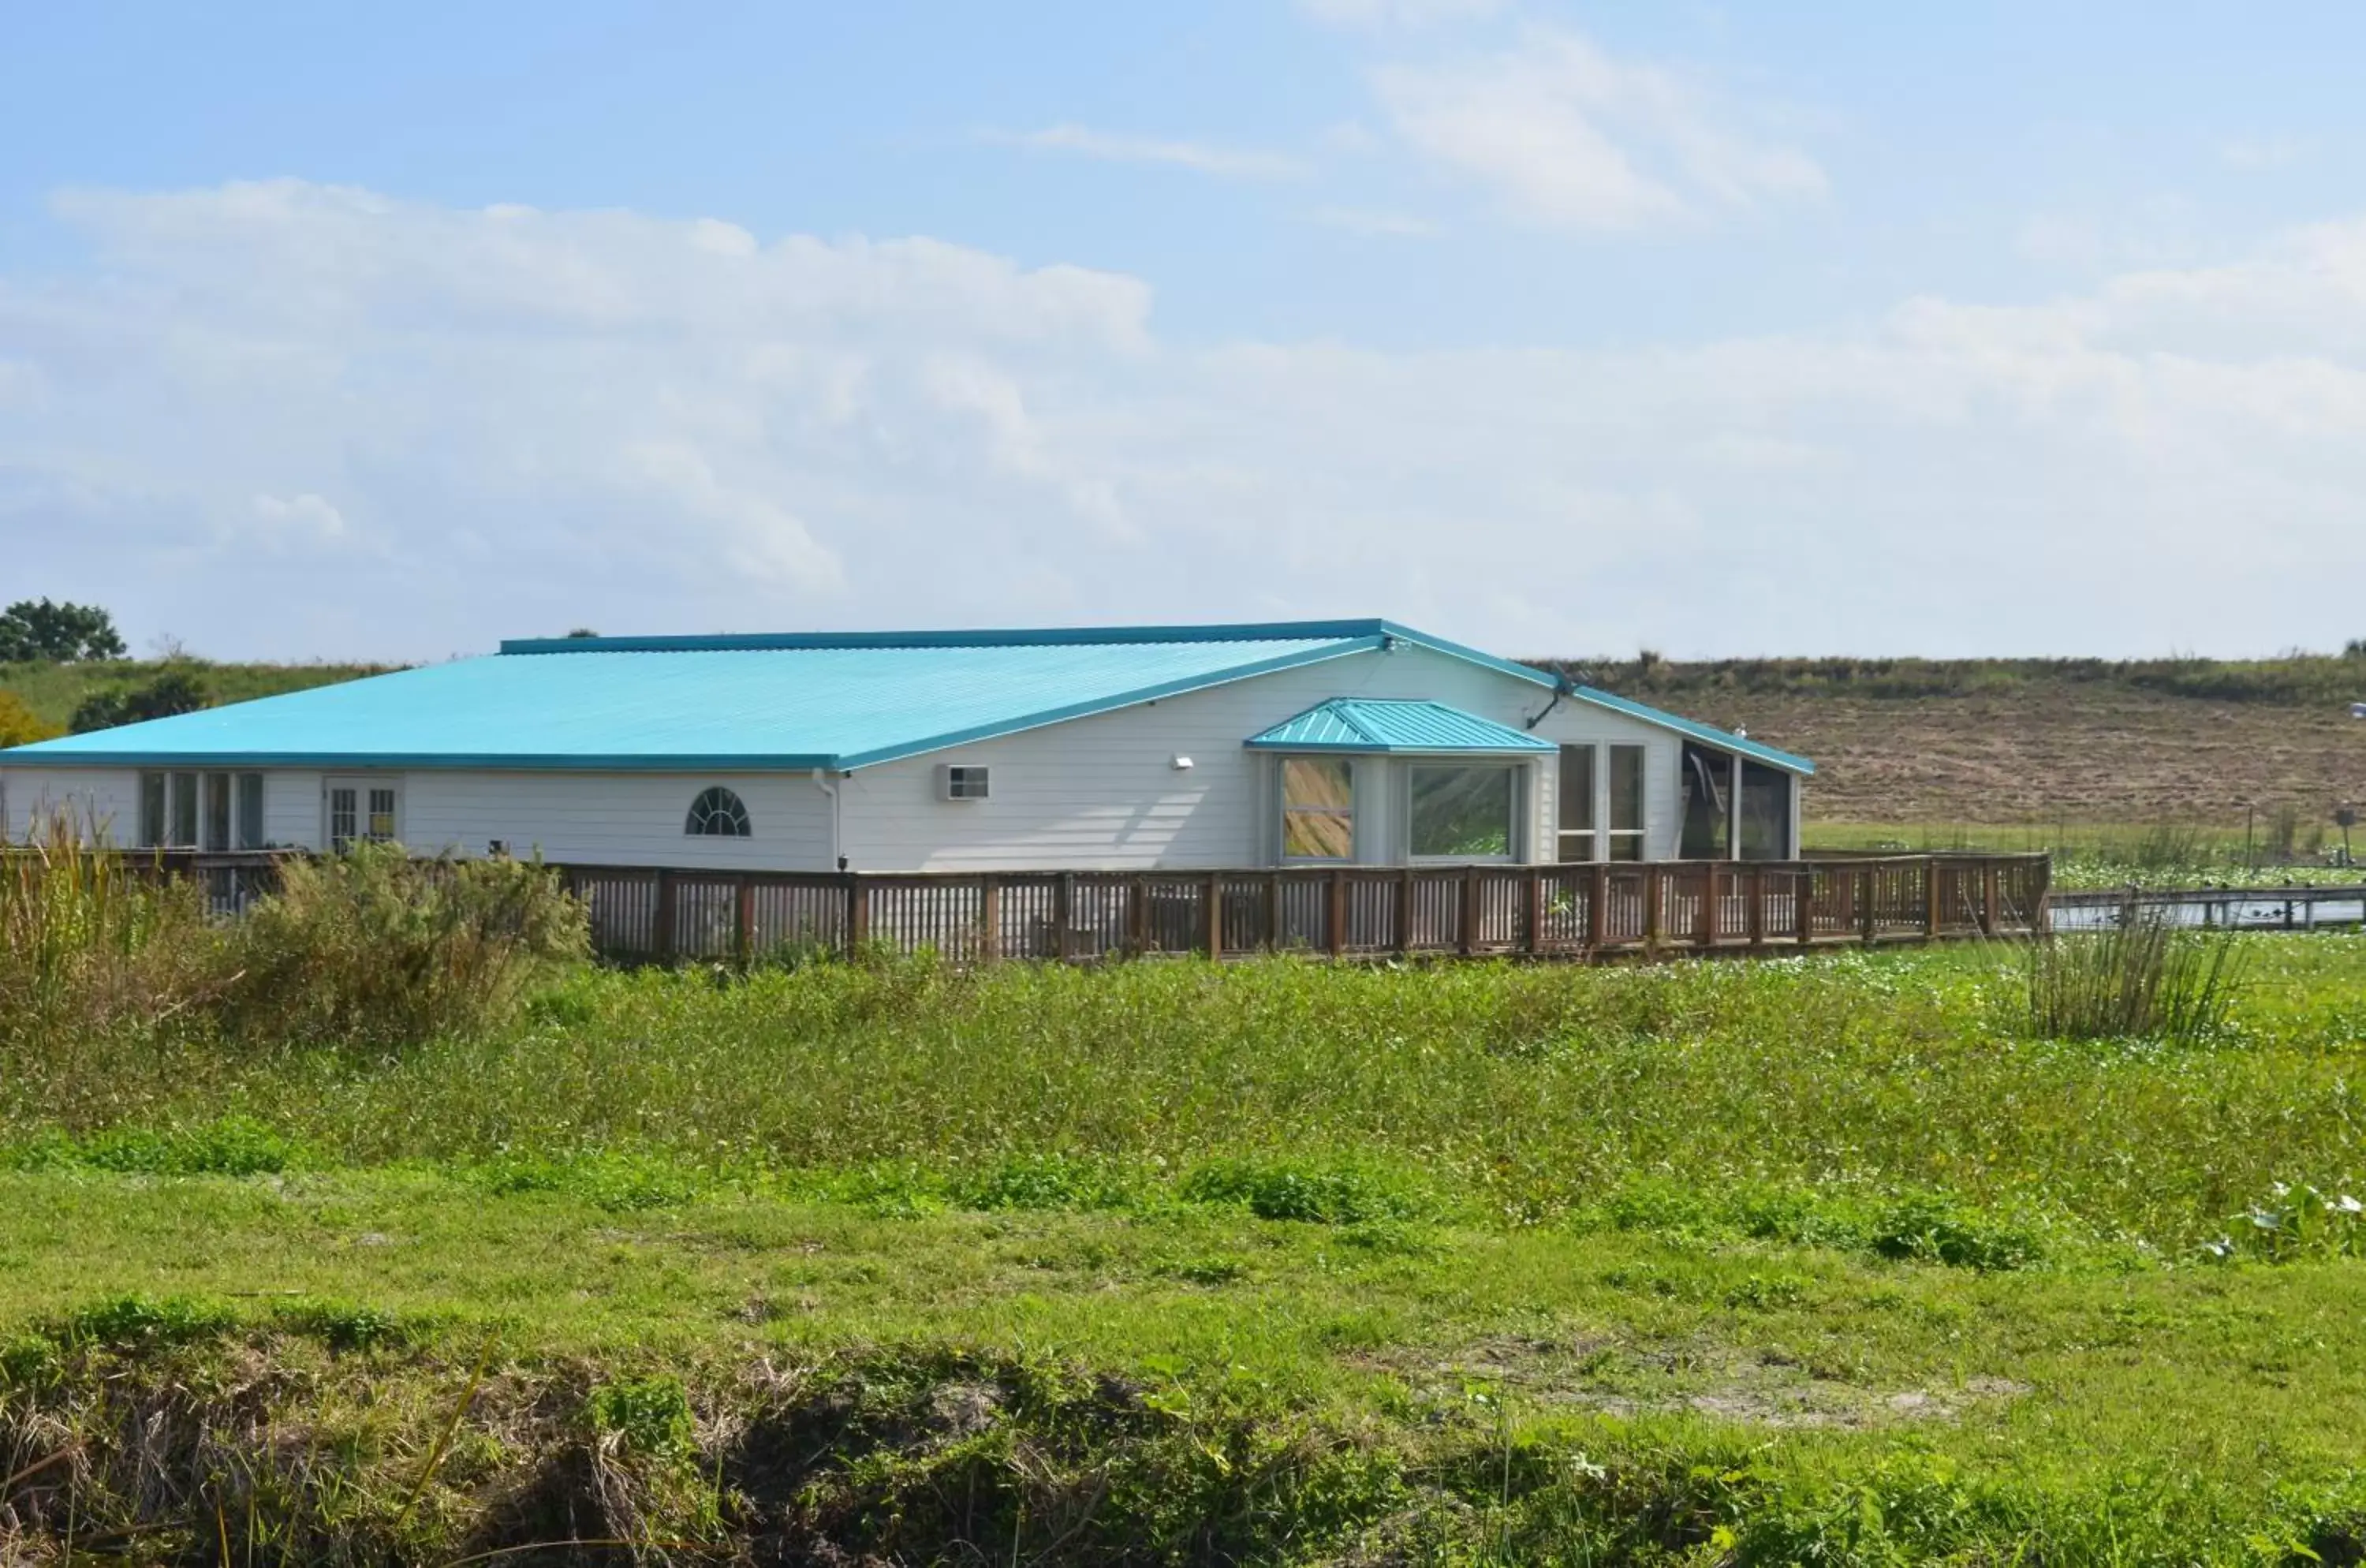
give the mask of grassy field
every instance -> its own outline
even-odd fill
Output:
[[[233,703],[381,673],[393,666],[320,663],[296,664],[220,663],[188,658],[158,660],[107,660],[68,664],[0,664],[0,692],[15,693],[44,724],[62,728],[68,725],[77,706],[93,693],[140,685],[168,672],[186,672],[200,681],[217,704]]]
[[[508,1023],[404,1044],[324,1046],[165,1025],[59,1037],[15,1053],[0,1088],[0,1435],[17,1519],[26,1552],[56,1554],[66,1526],[156,1557],[450,1561],[543,1541],[625,1540],[670,1561],[2248,1562],[2354,1561],[2366,1534],[2366,1304],[2359,1068],[2366,1049],[2366,938],[2242,938],[2245,983],[2228,1022],[2193,1043],[2047,1041],[2030,1028],[2021,957],[1980,948],[1634,970],[1335,968],[1290,961],[957,974],[918,963],[751,975],[564,973]],[[540,1555],[621,1561],[625,1550],[583,1545]]]

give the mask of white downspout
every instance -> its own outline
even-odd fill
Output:
[[[827,770],[816,767],[811,775],[814,784],[829,798],[829,869],[840,869],[845,858],[841,850],[840,814],[840,796],[838,785]]]

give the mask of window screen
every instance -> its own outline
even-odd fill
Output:
[[[1791,858],[1790,829],[1791,778],[1787,773],[1764,764],[1745,760],[1742,764],[1740,857],[1746,860],[1786,860]]]
[[[1687,742],[1683,752],[1683,827],[1680,853],[1685,859],[1729,859],[1734,758],[1730,754]]]
[[[242,850],[260,849],[265,843],[264,775],[258,773],[237,774],[237,831],[236,847]]]
[[[168,776],[163,773],[150,772],[140,774],[139,844],[145,849],[163,844],[167,819]]]

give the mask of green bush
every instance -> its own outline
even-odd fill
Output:
[[[276,1041],[402,1045],[442,1035],[496,1028],[515,1019],[533,983],[555,966],[589,956],[587,910],[541,863],[502,859],[413,861],[399,845],[364,844],[337,858],[287,861],[278,892],[260,901],[232,933],[237,970],[224,1004],[226,1019],[239,1032]]]
[[[1199,1166],[1184,1179],[1180,1194],[1190,1202],[1241,1205],[1263,1219],[1349,1225],[1418,1218],[1435,1207],[1403,1174],[1376,1166],[1349,1163],[1319,1163],[1284,1159],[1222,1158]]]

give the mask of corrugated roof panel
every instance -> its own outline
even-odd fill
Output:
[[[588,651],[469,659],[45,742],[7,752],[8,763],[185,761],[196,765],[419,766],[670,768],[858,766],[1375,647],[1375,638],[1271,637],[1254,640],[659,651]]]
[[[1444,704],[1425,700],[1339,698],[1324,702],[1245,741],[1250,748],[1345,751],[1502,754],[1550,753],[1557,748],[1535,737]]]

